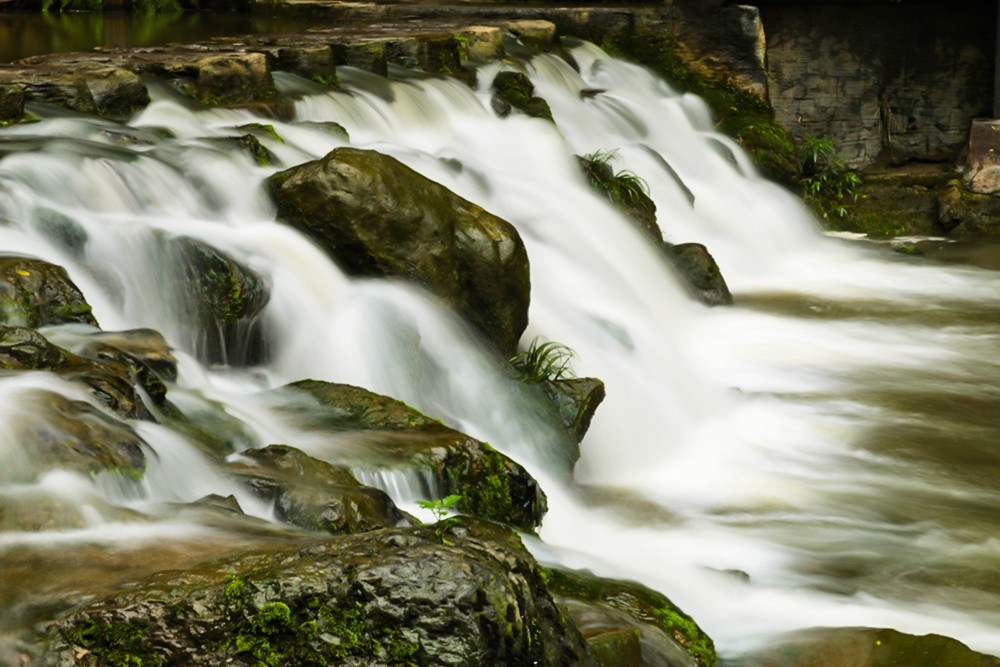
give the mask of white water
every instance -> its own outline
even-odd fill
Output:
[[[1000,279],[996,273],[893,259],[868,248],[825,238],[794,198],[755,176],[739,150],[715,132],[701,100],[679,95],[641,69],[607,59],[591,45],[574,49],[582,76],[551,56],[536,57],[529,72],[554,111],[557,126],[516,115],[498,120],[489,109],[489,94],[448,81],[373,82],[368,74],[344,72],[349,91],[310,96],[296,102],[299,121],[338,121],[350,131],[351,145],[384,151],[516,225],[526,243],[532,266],[532,304],[526,341],[539,334],[576,350],[575,371],[605,379],[609,394],[584,442],[573,485],[563,482],[546,450],[555,437],[510,380],[498,374],[463,324],[411,287],[383,281],[352,281],[301,235],[272,222],[273,212],[257,184],[271,172],[207,139],[240,134],[234,127],[257,119],[245,111],[193,111],[165,95],[135,119],[132,132],[153,143],[116,147],[112,124],[65,118],[5,131],[5,136],[67,137],[0,160],[0,216],[14,223],[0,230],[0,249],[37,255],[66,266],[105,329],[155,327],[183,352],[178,390],[219,401],[255,431],[258,443],[291,442],[317,455],[321,446],[269,412],[254,394],[263,389],[306,377],[352,383],[395,396],[492,443],[532,469],[548,494],[550,510],[534,548],[541,557],[613,576],[638,579],[664,592],[696,618],[726,653],[735,653],[773,633],[816,625],[884,626],[954,636],[982,651],[1000,652],[998,591],[973,595],[968,585],[916,585],[906,578],[952,558],[981,573],[1000,565],[995,520],[968,524],[958,514],[971,506],[996,516],[1000,498],[994,488],[861,443],[875,430],[922,415],[866,398],[865,392],[897,394],[914,382],[927,382],[930,396],[997,397]],[[269,366],[250,370],[206,369],[196,361],[197,339],[176,317],[186,297],[151,230],[196,237],[219,247],[265,276],[272,288],[266,319],[275,352]],[[648,181],[667,240],[708,244],[739,300],[777,297],[784,306],[708,310],[689,299],[653,247],[586,184],[573,155],[618,148],[619,163]],[[149,425],[142,432],[161,457],[137,499],[102,490],[113,501],[141,508],[235,490],[177,435]],[[321,156],[344,142],[308,125],[273,123],[286,143],[261,139],[288,165]],[[42,232],[53,211],[82,225],[89,239],[83,252],[46,241]],[[373,474],[368,479],[410,502],[421,482]],[[939,324],[926,313],[951,314],[984,307],[982,321]],[[245,511],[266,517],[269,509],[236,492]],[[830,574],[838,563],[850,563],[862,574]],[[606,91],[580,101],[584,87]],[[746,571],[749,583],[720,571]],[[157,128],[168,128],[177,139],[162,140]],[[836,314],[855,307],[861,316]]]

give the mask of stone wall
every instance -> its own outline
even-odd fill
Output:
[[[778,122],[799,139],[805,136],[830,138],[852,166],[863,166],[882,160],[895,164],[911,160],[947,161],[956,157],[965,145],[972,118],[992,115],[997,0],[971,0],[959,3],[946,1],[866,4],[842,2],[810,4],[761,3],[760,10],[766,37],[769,96]]]

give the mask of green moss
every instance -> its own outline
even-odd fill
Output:
[[[154,653],[153,647],[147,645],[144,638],[146,622],[140,621],[100,623],[90,618],[70,626],[62,631],[63,637],[72,646],[81,647],[89,651],[86,664],[97,664],[127,667],[158,667],[166,663]]]
[[[540,567],[543,579],[551,593],[557,597],[604,604],[624,612],[636,620],[654,624],[670,636],[689,653],[699,667],[715,667],[717,660],[714,643],[710,637],[702,631],[692,618],[677,607],[665,596],[638,583],[598,577],[589,572]]]
[[[609,54],[633,60],[650,68],[679,90],[696,94],[705,100],[716,116],[719,130],[733,137],[743,145],[767,176],[790,185],[796,183],[800,173],[798,157],[794,144],[786,131],[774,122],[772,111],[765,101],[736,85],[732,78],[698,69],[685,61],[681,45],[675,38],[665,33],[658,34],[606,34],[600,45]]]
[[[525,74],[520,72],[504,71],[496,75],[492,84],[493,94],[493,107],[502,116],[509,114],[511,108],[517,109],[530,116],[549,120],[553,120],[548,103],[543,99],[534,95],[534,86]]]
[[[515,514],[510,485],[510,474],[506,467],[502,455],[487,444],[483,443],[486,450],[482,459],[474,470],[464,478],[464,483],[453,480],[455,491],[462,497],[458,507],[464,512],[479,517],[502,523],[511,523]]]
[[[289,664],[313,666],[337,664],[353,657],[377,661],[382,664],[413,665],[421,649],[419,642],[408,641],[397,628],[375,626],[370,623],[364,606],[359,602],[332,603],[313,596],[304,599],[266,602],[258,606],[252,600],[250,583],[242,577],[233,577],[226,586],[222,594],[229,609],[230,623],[228,637],[218,649],[222,652],[252,658],[259,667],[272,667]]]

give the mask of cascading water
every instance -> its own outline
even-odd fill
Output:
[[[78,117],[49,117],[37,125],[6,129],[0,143],[0,248],[62,264],[83,291],[105,330],[148,327],[162,331],[181,357],[177,401],[217,401],[248,428],[247,447],[288,441],[321,458],[325,446],[269,410],[259,391],[306,377],[355,384],[399,398],[495,446],[529,467],[548,494],[550,509],[534,548],[538,557],[612,576],[637,579],[667,593],[703,625],[725,654],[735,654],[774,632],[817,625],[884,626],[954,636],[980,650],[1000,653],[1000,590],[991,575],[1000,565],[996,538],[1000,332],[1000,277],[994,272],[933,264],[822,236],[794,197],[758,178],[739,148],[716,132],[700,99],[676,94],[650,74],[582,43],[571,50],[580,72],[551,56],[537,56],[526,67],[557,123],[491,113],[487,86],[498,66],[482,68],[478,92],[453,81],[400,75],[396,82],[345,69],[340,92],[316,89],[293,77],[279,77],[279,88],[296,98],[296,123],[271,122],[283,140],[261,139],[287,167],[349,143],[316,123],[335,120],[349,131],[351,145],[383,151],[514,224],[524,239],[533,268],[529,340],[537,334],[576,350],[575,371],[605,380],[609,395],[596,416],[571,483],[546,450],[555,435],[513,381],[501,375],[464,324],[416,289],[389,281],[351,280],[300,234],[276,223],[260,183],[270,172],[224,141],[258,118],[246,110],[193,110],[165,91],[127,127]],[[123,490],[69,475],[73,483],[0,478],[3,494],[62,494],[90,507],[83,525],[29,538],[116,547],[133,524],[142,544],[165,537],[187,545],[226,529],[163,510],[163,504],[234,492],[248,514],[269,516],[175,433],[149,424],[141,432],[158,455],[146,484]],[[266,362],[245,369],[199,363],[218,360],[181,315],[192,299],[162,243],[180,235],[217,247],[264,276],[272,294],[261,323],[267,343]],[[690,300],[656,250],[586,183],[574,156],[610,149],[647,182],[668,241],[702,241],[712,250],[737,298],[737,307],[710,310]],[[67,393],[42,375],[0,382],[4,411],[17,412],[23,385]],[[408,506],[428,482],[374,474],[363,481],[382,486]],[[0,557],[12,562],[28,535],[0,535]],[[7,444],[0,454],[8,471],[24,454]],[[64,240],[75,229],[85,243]]]

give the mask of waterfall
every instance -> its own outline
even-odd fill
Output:
[[[717,133],[703,101],[677,92],[648,72],[581,43],[571,49],[580,71],[551,55],[537,56],[523,66],[553,110],[555,124],[515,114],[502,120],[491,111],[489,83],[500,65],[483,66],[476,91],[454,80],[399,75],[390,81],[344,67],[341,90],[316,91],[289,74],[276,76],[280,91],[295,98],[296,122],[264,120],[247,110],[195,109],[167,90],[154,90],[154,102],[127,125],[39,110],[42,122],[3,130],[0,151],[0,249],[60,263],[86,296],[104,330],[153,327],[178,349],[180,375],[172,399],[218,402],[252,434],[245,447],[288,441],[319,457],[325,447],[270,410],[262,391],[304,378],[351,383],[396,397],[500,449],[529,468],[549,495],[549,511],[533,549],[540,559],[638,580],[664,592],[699,621],[726,654],[736,654],[776,632],[817,625],[878,626],[951,635],[983,651],[1000,652],[1000,589],[977,585],[1000,565],[995,533],[1000,497],[995,490],[997,425],[983,418],[1000,398],[1000,274],[892,256],[882,248],[825,236],[795,197],[758,176],[738,145]],[[260,184],[276,167],[261,167],[229,142],[243,124],[270,123],[281,138],[260,137],[286,168],[347,144],[382,151],[517,226],[531,260],[532,300],[526,342],[537,335],[572,347],[576,373],[605,380],[609,397],[597,412],[572,481],[560,475],[544,444],[557,437],[515,381],[501,374],[465,324],[426,294],[400,282],[350,278],[293,229],[279,224]],[[269,518],[270,512],[212,466],[185,438],[159,425],[136,427],[155,453],[146,484],[129,490],[81,477],[63,485],[43,477],[37,492],[67,494],[94,508],[84,525],[58,532],[59,539],[115,538],[126,524],[109,506],[141,512],[145,539],[177,530],[195,541],[204,534],[194,519],[159,513],[161,505],[233,493],[246,513]],[[272,294],[259,324],[269,348],[261,364],[213,364],[203,336],[182,317],[194,299],[163,239],[189,237],[226,253],[262,277]],[[646,181],[667,241],[706,243],[736,295],[737,306],[712,310],[691,300],[658,251],[588,184],[574,156],[617,149],[618,163]],[[67,383],[33,375],[0,381],[5,422],[20,420],[20,385],[67,395]],[[366,473],[362,481],[383,487],[408,509],[429,481]],[[24,465],[24,452],[5,444],[0,456],[6,470]],[[952,439],[965,449],[956,466],[940,453]],[[927,403],[977,403],[937,415]],[[329,120],[345,126],[349,141],[318,125]],[[3,494],[22,493],[21,481],[1,478]],[[947,583],[947,560],[970,584]]]

